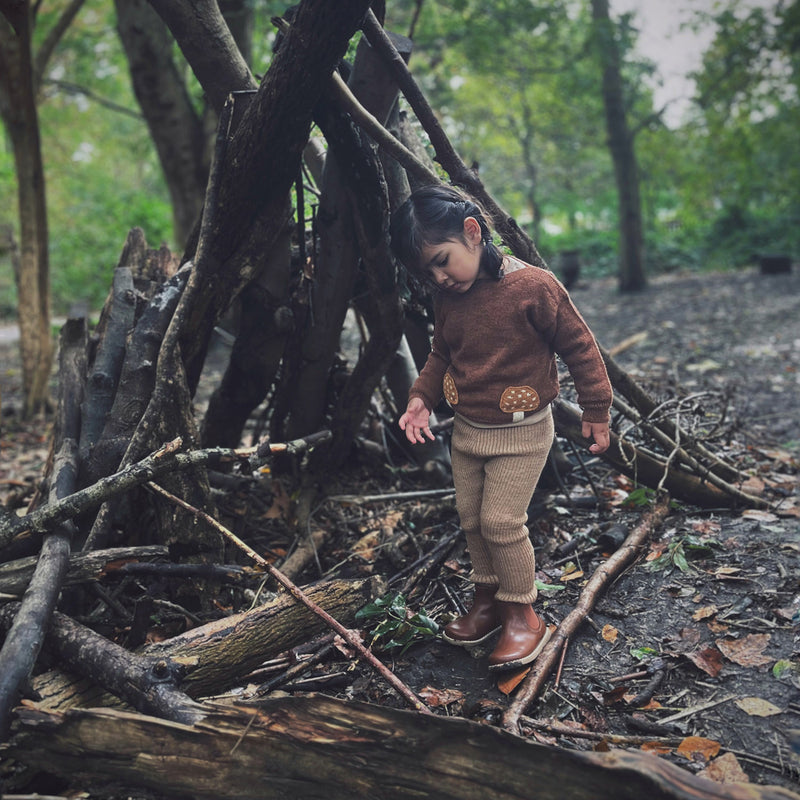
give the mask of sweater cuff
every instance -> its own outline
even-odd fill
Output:
[[[609,409],[606,405],[600,407],[590,407],[582,409],[582,422],[599,423],[609,423]]]
[[[431,404],[426,396],[420,392],[413,389],[409,391],[408,398],[410,400],[415,397],[420,398],[428,411],[428,412],[432,412],[433,408],[433,404]]]

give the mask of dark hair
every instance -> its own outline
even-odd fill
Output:
[[[422,249],[426,246],[439,244],[452,240],[464,240],[464,221],[471,216],[479,222],[483,247],[479,264],[493,279],[500,280],[503,255],[493,241],[487,215],[473,198],[451,186],[434,184],[420,188],[413,192],[394,213],[390,224],[391,247],[394,254],[412,276],[423,284],[430,284],[430,277],[422,266]]]

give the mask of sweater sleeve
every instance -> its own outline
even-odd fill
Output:
[[[561,283],[548,273],[543,294],[544,303],[537,303],[534,318],[534,324],[567,366],[574,382],[577,394],[577,401],[583,412],[582,419],[587,422],[607,422],[613,395],[612,388],[602,356],[593,334]]]
[[[441,310],[440,303],[436,302],[434,310],[436,319],[431,351],[422,370],[409,391],[409,400],[414,397],[419,397],[430,412],[439,402],[443,394],[443,379],[450,362],[449,351],[441,335]]]

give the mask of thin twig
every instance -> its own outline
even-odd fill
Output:
[[[687,717],[729,701],[736,698],[734,695],[728,695],[719,699],[708,701],[686,709],[663,719],[659,720],[660,725],[668,724],[680,719]]]
[[[626,735],[580,729],[576,729],[553,720],[539,720],[523,715],[520,719],[520,723],[532,729],[549,733],[560,736],[602,741],[612,744],[624,746],[640,746],[646,743],[655,742],[671,746],[680,744],[684,737],[660,737],[636,735]]]
[[[17,535],[28,530],[41,532],[56,524],[81,514],[115,496],[147,482],[164,473],[181,471],[204,465],[215,467],[222,463],[245,462],[253,471],[276,453],[297,453],[331,437],[329,431],[321,431],[306,437],[284,443],[269,444],[265,443],[255,447],[236,449],[218,447],[188,452],[178,452],[182,442],[180,438],[171,441],[140,461],[98,481],[93,485],[41,507],[22,517],[14,517],[0,521],[0,546],[5,546]]]
[[[358,654],[375,668],[410,704],[415,710],[430,714],[430,710],[403,682],[373,655],[351,631],[347,629],[306,595],[303,591],[280,571],[227,528],[205,512],[192,506],[154,483],[148,482],[148,487],[206,522],[221,533],[264,569],[288,591],[293,597],[326,622],[326,624],[342,636],[345,640]]]

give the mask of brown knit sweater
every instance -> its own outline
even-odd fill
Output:
[[[516,422],[547,406],[558,395],[559,387],[555,353],[565,362],[573,378],[585,422],[608,422],[612,391],[605,367],[594,337],[562,285],[549,271],[506,257],[504,275],[498,282],[491,279],[479,280],[464,294],[438,293],[435,302],[435,325],[431,354],[408,396],[419,396],[430,411],[443,395],[453,409],[470,421],[492,425]]]

